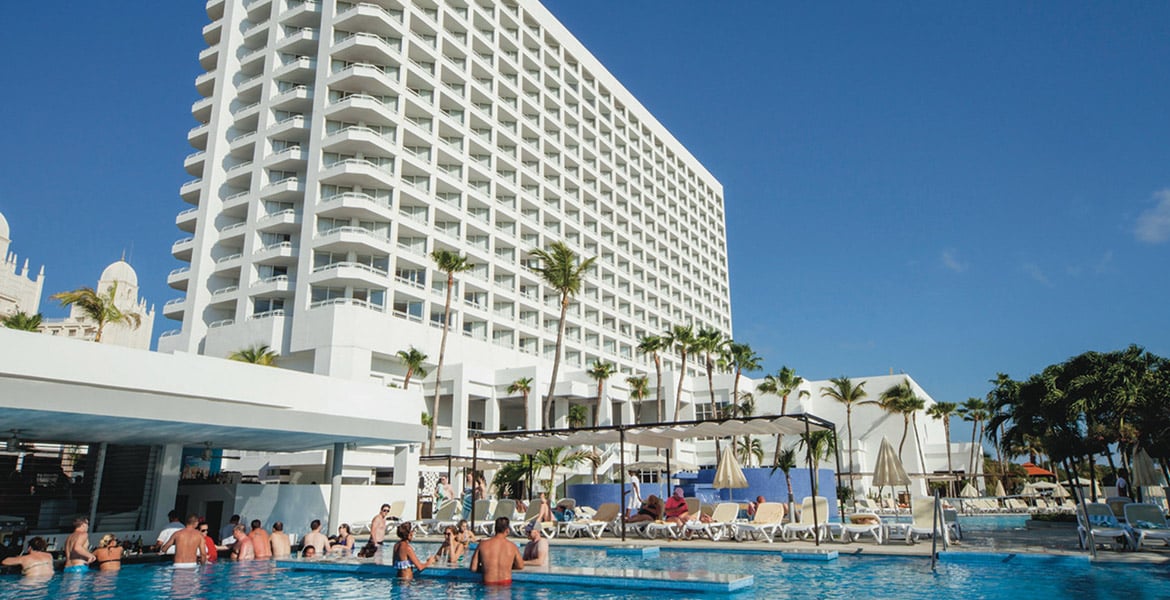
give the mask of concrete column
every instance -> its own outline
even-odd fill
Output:
[[[484,420],[484,430],[488,432],[500,431],[500,400],[493,395],[485,399]]]
[[[528,405],[526,429],[531,430],[537,430],[542,429],[543,418],[542,416],[544,408],[542,390],[546,390],[546,384],[542,379],[536,369],[534,368],[531,375],[532,381],[530,385],[530,390],[528,398]]]
[[[567,399],[563,397],[556,397],[553,403],[553,421],[550,425],[551,428],[568,428],[568,414],[570,405]]]
[[[635,423],[635,416],[636,410],[635,403],[631,400],[628,399],[620,404],[620,409],[622,417],[621,421],[623,425],[631,425]]]
[[[102,441],[99,445],[96,462],[90,505],[89,520],[91,528],[96,525],[96,518],[101,490],[104,467],[108,444]]]
[[[328,532],[336,531],[340,524],[340,511],[342,496],[342,475],[343,471],[345,447],[345,443],[335,443],[329,457],[330,469],[330,494],[328,524]]]
[[[177,489],[181,474],[181,468],[182,444],[169,444],[161,447],[157,458],[154,503],[150,510],[149,529],[160,530],[168,523],[167,514],[175,508],[177,493]]]
[[[365,381],[369,378],[372,353],[370,349],[351,346],[330,346],[317,348],[314,355],[314,373],[326,375],[357,381]]]
[[[394,455],[394,484],[403,485],[410,489],[416,489],[419,476],[419,464],[420,446],[413,444],[404,444],[395,448]],[[408,493],[406,499],[407,504],[404,513],[404,519],[409,520],[409,515],[418,516],[417,499],[417,493],[413,494]]]

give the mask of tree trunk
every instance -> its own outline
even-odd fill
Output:
[[[972,420],[972,446],[969,452],[968,468],[967,473],[967,479],[972,482],[975,480],[974,457],[977,444],[975,437],[977,432],[978,420]]]
[[[550,429],[554,419],[554,404],[555,392],[561,359],[563,339],[566,323],[567,310],[569,305],[569,297],[567,293],[562,293],[561,304],[561,308],[555,354],[548,395],[546,398],[545,419],[544,429]]]
[[[787,489],[788,511],[787,515],[790,522],[793,522],[794,518],[794,495],[790,477],[787,471],[785,473],[786,485]]]
[[[435,373],[435,390],[432,404],[431,425],[428,454],[434,454],[437,432],[438,414],[441,390],[441,372],[444,361],[446,344],[449,327],[449,315],[453,283],[453,272],[448,273],[443,320],[443,325],[441,338],[440,351]],[[453,447],[452,452],[457,451]]]
[[[903,460],[903,452],[904,444],[908,434],[909,426],[910,422],[910,418],[908,414],[904,414],[904,431],[898,449],[898,456],[899,460]]]
[[[657,351],[653,355],[656,371],[656,385],[658,412],[657,418],[659,422],[665,422],[665,408],[664,389],[662,383],[662,362],[661,357]]]
[[[523,413],[524,417],[523,425],[523,429],[527,430],[529,426],[528,422],[530,414],[528,403],[529,393],[528,391],[522,391],[522,400],[524,407]]]
[[[778,464],[782,445],[782,440],[783,434],[778,433],[776,436],[776,442],[774,450],[774,460],[773,465]],[[784,394],[782,397],[781,415],[786,414],[786,410],[788,398],[788,394]]]
[[[847,448],[848,447],[847,469],[849,476],[850,491],[854,491],[854,477],[853,462],[854,458],[853,447],[853,436],[851,422],[851,416],[852,404],[846,404],[847,418],[847,433],[849,437]]]
[[[676,422],[680,421],[681,406],[682,404],[681,396],[684,382],[686,378],[687,366],[686,360],[687,356],[687,351],[684,347],[680,352],[681,360],[681,364],[678,383],[676,393],[676,398],[674,414],[674,421]]]
[[[916,445],[918,449],[918,454],[920,459],[921,471],[925,480],[927,474],[926,471],[925,459],[923,449],[921,444],[919,432],[917,428],[916,417],[916,413],[912,413],[911,418],[912,424],[915,431]]]
[[[952,458],[950,429],[949,416],[944,416],[944,431],[947,448],[948,482],[949,495],[955,496],[954,473]]]

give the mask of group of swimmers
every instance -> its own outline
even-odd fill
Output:
[[[511,524],[507,517],[498,517],[494,523],[494,536],[478,542],[470,560],[469,569],[473,572],[481,573],[487,585],[510,585],[513,570],[520,570],[526,566],[547,566],[549,559],[548,543],[538,526],[527,528],[529,541],[522,552],[508,537]],[[425,561],[419,559],[411,543],[414,538],[415,529],[411,523],[402,523],[397,530],[398,541],[392,551],[393,565],[400,579],[411,580],[416,570],[420,572],[444,559],[449,565],[458,563],[475,537],[468,529],[466,521],[460,521],[458,528],[449,526],[444,531],[444,539],[436,553]]]

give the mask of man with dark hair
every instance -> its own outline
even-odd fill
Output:
[[[185,527],[180,521],[180,516],[177,510],[171,510],[168,514],[169,523],[165,528],[160,531],[154,548],[158,550],[177,532]],[[172,549],[168,553],[173,555],[176,550]]]
[[[220,529],[219,536],[219,540],[221,544],[226,544],[226,540],[232,537],[235,526],[239,524],[241,520],[240,515],[235,514],[230,517],[229,522]]]
[[[319,519],[315,519],[310,524],[311,532],[305,535],[302,541],[302,550],[310,546],[315,547],[317,554],[323,554],[329,549],[329,540],[320,530],[322,524]]]
[[[369,541],[377,545],[381,545],[385,538],[387,525],[387,519],[392,507],[388,504],[381,505],[379,513],[373,517],[370,526],[370,536]]]
[[[84,572],[88,570],[88,564],[97,559],[89,550],[88,540],[89,522],[88,518],[80,517],[73,521],[74,531],[68,536],[64,547],[66,560],[64,570],[68,572]]]
[[[495,535],[488,539],[480,542],[470,562],[470,571],[475,572],[482,572],[485,585],[511,585],[512,570],[523,570],[524,562],[516,545],[507,538],[511,523],[507,517],[500,517],[496,519],[494,527]]]
[[[286,558],[291,556],[291,540],[287,533],[283,533],[283,522],[277,521],[272,524],[272,532],[270,536],[270,541],[273,558]]]
[[[261,521],[257,519],[251,521],[252,529],[249,535],[252,539],[255,558],[259,560],[271,558],[272,554],[269,535],[265,529],[263,529]]]
[[[205,560],[206,550],[204,535],[198,530],[199,516],[191,514],[187,519],[185,528],[173,533],[159,549],[160,554],[169,553],[174,555],[173,567],[178,568],[195,568],[201,560]]]

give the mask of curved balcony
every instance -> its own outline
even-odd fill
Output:
[[[216,79],[217,71],[209,71],[197,76],[195,80],[195,86],[198,93],[204,97],[211,97],[214,91],[214,84]]]
[[[310,279],[311,283],[321,283],[326,282],[334,286],[372,287],[385,287],[388,283],[389,272],[357,262],[338,262],[314,268]]]
[[[328,82],[331,87],[364,90],[379,95],[395,95],[399,78],[399,69],[392,67],[385,67],[370,63],[353,63],[334,73],[330,78]]]
[[[377,220],[390,221],[394,215],[389,198],[383,199],[378,199],[370,195],[358,192],[347,192],[330,197],[320,202],[316,211],[319,216],[334,218],[356,218],[366,220]]]
[[[163,314],[168,318],[179,320],[181,320],[186,306],[186,296],[167,301],[163,307]]]
[[[385,306],[371,303],[367,301],[354,298],[334,298],[332,299],[324,300],[312,302],[309,307],[311,309],[333,306],[353,306],[381,312],[385,312]]]
[[[176,226],[181,230],[193,234],[196,226],[199,209],[197,206],[192,208],[184,210],[176,215]]]
[[[304,27],[312,25],[319,25],[321,18],[321,2],[313,0],[307,0],[293,6],[280,15],[279,19],[281,24],[299,27]]]
[[[401,39],[381,36],[373,33],[359,32],[350,35],[334,45],[332,53],[333,57],[349,62],[361,62],[383,64],[401,65]]]
[[[199,53],[199,60],[201,67],[210,72],[216,69],[219,53],[218,45],[206,48]]]
[[[385,134],[368,127],[353,125],[329,134],[323,141],[323,150],[331,152],[337,152],[343,154],[392,155],[395,149],[393,134]]]
[[[248,224],[245,222],[241,222],[237,223],[234,223],[221,228],[219,231],[219,242],[242,237],[248,230]]]
[[[256,225],[256,229],[262,232],[277,233],[295,233],[299,231],[301,223],[301,215],[294,209],[287,209],[278,212],[262,215],[258,219]]]
[[[307,85],[314,81],[317,67],[317,61],[313,58],[309,56],[297,56],[277,66],[270,78],[274,80]]]
[[[290,177],[267,185],[260,190],[260,198],[267,200],[295,200],[303,197],[304,193],[304,183],[299,177]]]
[[[306,112],[312,109],[313,89],[312,85],[302,84],[298,84],[281,92],[271,100],[270,104],[274,109],[295,112]]]
[[[265,167],[287,171],[294,171],[304,166],[307,160],[307,152],[300,146],[289,146],[265,159]]]
[[[335,27],[342,30],[371,32],[382,36],[403,37],[403,15],[401,11],[392,12],[372,3],[364,2],[352,5],[346,9],[340,9],[335,18]]]
[[[178,260],[190,263],[194,244],[194,238],[189,237],[176,241],[172,246],[172,255]]]
[[[213,103],[213,98],[207,97],[196,101],[192,104],[191,111],[193,117],[201,123],[208,123],[210,120],[211,110]]]
[[[320,34],[319,29],[309,27],[295,28],[290,27],[285,29],[286,35],[277,42],[277,49],[283,52],[287,52],[296,55],[315,55],[318,44],[320,40]]]
[[[346,186],[358,186],[374,188],[384,188],[392,186],[395,182],[391,167],[380,167],[369,160],[353,158],[341,160],[329,165],[321,172],[320,182]]]
[[[253,256],[253,261],[255,264],[278,265],[291,266],[296,264],[298,249],[292,242],[277,242],[279,243],[270,244],[256,251]]]
[[[206,25],[205,25],[202,31],[205,42],[210,46],[218,45],[221,37],[223,21],[222,19],[218,19]]]
[[[181,291],[187,292],[190,276],[190,266],[173,269],[167,276],[167,283],[169,287]]]
[[[232,187],[241,188],[248,188],[253,172],[252,161],[247,161],[229,167],[225,172],[225,182]]]
[[[284,119],[270,127],[267,133],[268,136],[283,139],[294,139],[303,143],[308,139],[308,124],[306,120],[303,116],[298,115]]]
[[[386,255],[392,254],[393,246],[392,241],[383,235],[361,227],[353,226],[345,226],[318,233],[314,240],[314,247],[317,249],[342,252],[354,251],[361,252],[371,252]]]
[[[210,127],[208,123],[204,123],[191,128],[188,133],[188,141],[191,146],[199,150],[206,150],[207,143]]]
[[[197,177],[202,177],[204,169],[204,163],[206,156],[206,152],[201,150],[192,153],[187,156],[184,161],[184,167],[188,174]]]
[[[393,125],[396,121],[396,105],[388,104],[373,96],[365,94],[350,94],[344,98],[334,101],[327,106],[325,112],[327,117],[349,122],[362,122],[375,125]]]
[[[287,296],[293,292],[295,288],[295,280],[285,275],[279,275],[265,278],[253,283],[249,291],[250,295],[258,297],[283,297]]]

